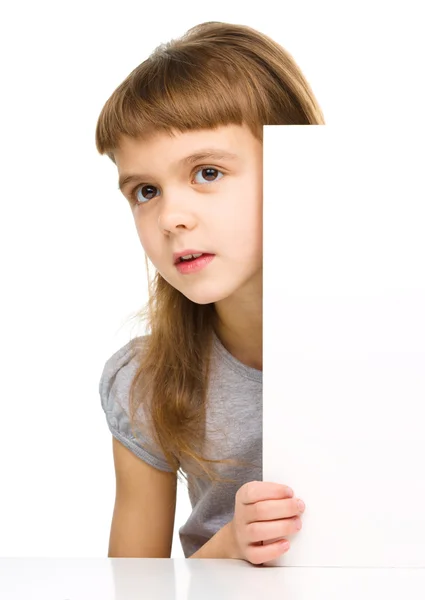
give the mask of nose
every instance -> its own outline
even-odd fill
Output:
[[[173,200],[164,198],[163,196],[161,209],[158,218],[158,226],[163,233],[171,233],[179,229],[183,228],[191,230],[196,226],[196,217],[187,205],[185,208],[184,202],[175,197]]]

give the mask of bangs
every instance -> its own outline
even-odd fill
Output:
[[[106,154],[114,161],[113,151],[119,147],[122,135],[136,139],[147,138],[156,132],[181,133],[190,130],[211,129],[231,124],[248,126],[255,137],[262,141],[264,125],[306,124],[324,123],[323,115],[306,80],[291,55],[268,37],[245,26],[208,22],[192,28],[181,38],[161,45],[118,86],[102,108],[96,127],[96,146],[99,153]]]
[[[171,136],[174,130],[181,132],[222,126],[230,124],[242,125],[247,124],[255,136],[262,140],[262,123],[261,112],[268,113],[267,107],[261,107],[267,100],[262,92],[263,102],[259,101],[259,91],[249,75],[247,65],[245,70],[243,64],[231,65],[225,55],[219,56],[216,49],[213,56],[206,56],[205,49],[201,56],[190,50],[185,51],[173,49],[171,57],[167,51],[150,58],[136,68],[114,92],[104,106],[98,120],[96,135],[97,150],[102,154],[106,153],[112,158],[111,153],[118,147],[121,136],[125,135],[134,138],[145,138],[156,132],[168,132]]]

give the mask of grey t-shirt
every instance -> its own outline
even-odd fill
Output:
[[[252,463],[250,467],[208,463],[221,478],[235,479],[236,483],[214,483],[205,478],[188,474],[188,489],[192,511],[187,521],[179,530],[180,539],[185,557],[189,557],[203,545],[220,529],[233,518],[236,491],[246,482],[262,479],[262,372],[243,364],[231,355],[215,334],[212,352],[210,383],[208,391],[206,421],[206,440],[207,456],[214,459],[229,458]],[[129,389],[137,368],[137,355],[133,341],[145,340],[145,336],[131,341],[115,353],[106,363],[100,380],[99,391],[103,408],[111,434],[140,458],[155,468],[166,471],[172,471],[163,453],[151,438],[147,439],[149,450],[135,438],[130,430],[128,411]],[[188,465],[181,461],[181,468],[186,474]]]

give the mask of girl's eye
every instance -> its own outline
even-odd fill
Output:
[[[148,201],[157,195],[159,189],[152,185],[141,185],[143,186],[138,186],[132,191],[131,195],[134,199],[136,203],[146,203],[143,201]]]
[[[131,197],[137,205],[145,203],[158,195],[159,191],[157,187],[149,184],[145,185],[138,185],[131,193]],[[217,169],[210,167],[202,167],[195,172],[195,183],[212,183],[222,178],[223,173]],[[200,173],[204,180],[204,182],[196,179],[196,176]]]
[[[217,169],[210,167],[205,167],[197,170],[195,175],[199,173],[201,173],[202,177],[206,178],[208,183],[213,182],[218,180],[222,178],[220,177],[216,177],[215,175],[220,173],[223,177],[223,173]],[[197,181],[195,176],[195,178],[196,183],[204,183],[201,181]]]

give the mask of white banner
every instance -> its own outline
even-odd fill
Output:
[[[264,321],[263,480],[288,484],[306,505],[301,532],[288,536],[292,548],[273,564],[292,566],[369,567],[425,567],[425,204],[423,128],[395,126],[377,128],[340,126],[277,126],[264,128]]]

